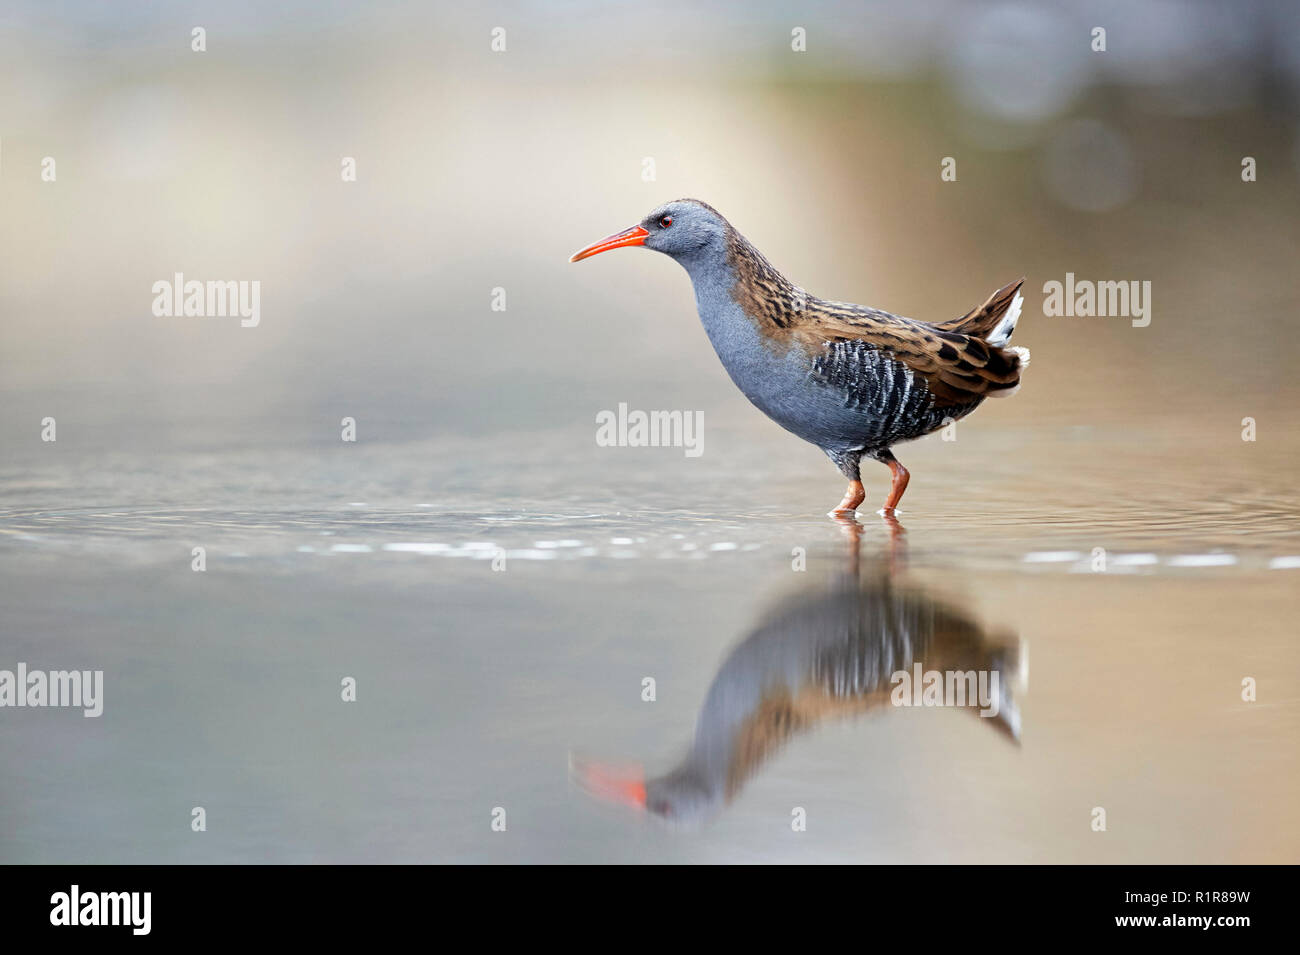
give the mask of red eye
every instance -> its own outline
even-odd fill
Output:
[[[673,222],[673,218],[670,216],[663,216],[659,221],[660,227],[665,229],[671,226]]]

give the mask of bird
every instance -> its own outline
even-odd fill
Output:
[[[673,828],[695,829],[713,820],[738,796],[748,781],[791,740],[827,723],[903,708],[907,695],[900,673],[928,672],[984,675],[986,700],[971,692],[961,703],[969,714],[990,717],[977,721],[1018,746],[1022,727],[1018,694],[1027,689],[1027,652],[1016,634],[988,629],[965,609],[916,586],[897,587],[887,573],[869,573],[864,581],[849,573],[829,588],[814,588],[780,599],[728,655],[716,674],[700,708],[692,744],[677,765],[660,775],[648,775],[640,764],[606,762],[570,756],[570,777],[581,791],[601,801],[631,807]]]
[[[866,457],[889,466],[892,484],[880,514],[893,516],[911,477],[892,452],[894,445],[921,437],[970,414],[987,398],[1015,395],[1031,358],[1027,348],[1007,346],[1021,313],[1023,277],[998,289],[979,306],[952,320],[933,323],[903,317],[876,308],[818,298],[792,283],[714,208],[701,200],[686,198],[662,204],[634,226],[585,247],[571,256],[571,263],[617,248],[642,247],[666,254],[684,267],[693,284],[698,312],[707,335],[730,378],[751,403],[780,426],[822,449],[850,483],[830,517],[850,519],[865,499],[859,463]]]

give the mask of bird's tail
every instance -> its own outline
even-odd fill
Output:
[[[947,332],[959,333],[982,339],[989,344],[998,347],[1005,346],[1014,331],[1024,302],[1020,292],[1024,277],[997,290],[982,304],[959,318],[940,323],[935,323],[935,327]]]
[[[1021,315],[1023,299],[1019,291],[1024,282],[1024,277],[994,292],[984,303],[965,315],[947,322],[935,323],[934,327],[944,332],[960,334],[979,339],[1000,351],[1003,360],[1015,372],[1014,376],[1008,376],[996,387],[988,391],[988,397],[1008,397],[1017,393],[1020,386],[1020,374],[1029,366],[1030,356],[1028,349],[1020,347],[1006,347]]]

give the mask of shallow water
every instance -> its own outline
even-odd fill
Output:
[[[717,452],[689,462],[670,449],[575,449],[560,436],[534,437],[525,450],[472,441],[287,451],[123,456],[7,464],[0,573],[10,666],[104,670],[104,716],[87,720],[76,710],[12,709],[0,727],[0,857],[9,862],[570,860],[575,861],[1293,861],[1299,848],[1295,615],[1300,557],[1296,490],[1266,451],[1180,435],[1062,429],[969,431],[953,444],[927,438],[901,455],[915,475],[897,528],[864,511],[859,532],[822,517],[841,489],[833,469],[813,452],[773,460],[743,428],[715,436]],[[1004,724],[949,710],[882,705],[868,693],[874,669],[926,657],[994,661],[1014,690],[1018,741]],[[619,785],[639,771],[654,781],[681,765],[695,742],[724,753],[720,797],[659,808],[664,820],[619,803]],[[822,680],[856,687],[837,695],[786,693]],[[1258,702],[1241,702],[1242,678],[1257,680]],[[192,807],[205,807],[207,832],[190,831]],[[340,680],[357,680],[357,702],[340,701]],[[206,572],[191,571],[192,547],[206,547]],[[1107,809],[1107,832],[1089,829],[1096,806]],[[868,475],[869,500],[884,493],[882,475]],[[807,812],[807,831],[791,831],[795,806]],[[1139,478],[1155,468],[1166,478],[1147,491]],[[491,830],[494,808],[506,809],[506,832]],[[655,679],[656,700],[642,701],[643,678]]]

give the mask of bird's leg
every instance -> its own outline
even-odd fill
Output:
[[[857,451],[840,452],[827,450],[827,454],[850,482],[841,503],[828,514],[833,518],[840,519],[852,516],[865,498],[865,491],[861,482],[859,469],[861,452]]]
[[[865,498],[865,491],[860,479],[851,480],[842,500],[830,514],[832,517],[841,518],[852,516]]]
[[[888,465],[891,471],[892,481],[890,492],[883,506],[881,513],[886,516],[892,516],[908,485],[910,478],[910,472],[894,457],[890,451],[886,450],[877,455],[877,459]]]

